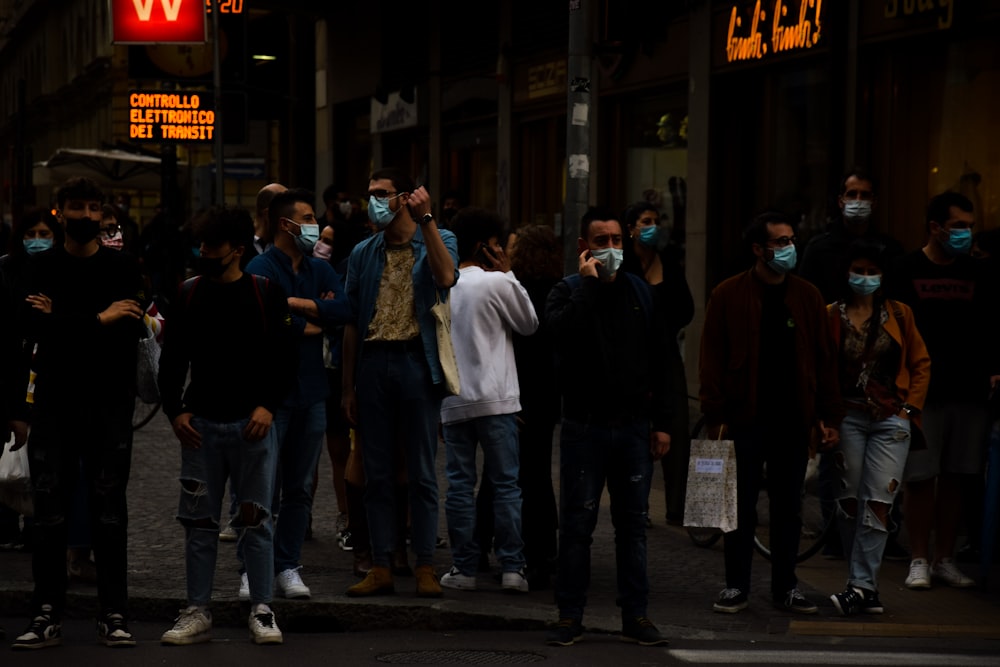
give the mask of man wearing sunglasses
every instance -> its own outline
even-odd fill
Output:
[[[439,295],[443,301],[458,278],[458,258],[456,238],[449,230],[439,230],[430,207],[430,195],[407,175],[395,169],[381,169],[372,174],[369,184],[369,217],[378,233],[356,246],[349,257],[346,284],[352,317],[344,332],[343,403],[347,419],[358,428],[363,449],[366,484],[365,502],[371,533],[373,567],[363,581],[347,590],[349,597],[368,596],[395,591],[390,559],[397,543],[394,457],[405,451],[411,518],[417,596],[438,597],[443,593],[432,566],[438,525],[438,490],[435,465],[440,408],[444,392],[444,374],[439,360],[435,321],[431,309]]]

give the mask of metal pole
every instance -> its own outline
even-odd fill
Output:
[[[214,147],[215,173],[215,186],[213,200],[213,204],[223,204],[225,200],[223,155],[224,157],[223,136],[221,65],[219,17],[218,2],[213,1],[211,5],[213,41],[213,80],[215,107]]]
[[[589,195],[591,150],[590,145],[591,113],[592,25],[590,0],[569,0],[569,34],[567,76],[567,156],[566,197],[562,226],[565,270],[567,274],[578,273],[578,257],[577,244],[579,222],[589,206]]]

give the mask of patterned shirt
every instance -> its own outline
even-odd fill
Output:
[[[382,275],[374,314],[369,327],[366,341],[404,341],[413,339],[420,335],[420,331],[415,312],[412,274],[415,258],[410,244],[395,247],[386,246],[386,264]]]

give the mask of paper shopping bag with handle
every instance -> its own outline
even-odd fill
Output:
[[[685,502],[684,525],[688,527],[720,528],[724,533],[737,529],[737,489],[735,448],[732,440],[694,439],[691,445]]]

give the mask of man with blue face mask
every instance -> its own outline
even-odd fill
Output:
[[[842,180],[837,198],[837,216],[829,223],[824,231],[812,237],[804,250],[798,270],[799,275],[812,283],[819,289],[828,304],[845,296],[842,267],[847,255],[848,246],[857,238],[864,238],[876,242],[884,247],[887,259],[892,260],[902,255],[903,249],[898,241],[876,230],[873,221],[873,216],[878,204],[875,179],[864,169],[855,166]]]
[[[927,400],[923,412],[923,428],[927,446],[921,450],[911,450],[904,474],[906,501],[904,515],[913,557],[905,585],[916,590],[930,588],[933,579],[954,587],[972,587],[974,580],[962,573],[953,560],[957,539],[957,528],[964,517],[968,519],[972,508],[963,508],[963,488],[982,483],[989,425],[987,402],[990,388],[1000,380],[1000,363],[994,336],[996,305],[993,288],[983,265],[969,256],[975,219],[972,201],[957,192],[945,192],[932,198],[926,213],[927,244],[903,257],[886,277],[885,294],[912,307],[917,325],[926,343],[933,364]],[[929,540],[933,529],[934,543]]]
[[[405,460],[411,521],[411,543],[416,559],[416,596],[441,597],[442,590],[433,566],[438,524],[438,490],[435,464],[441,403],[446,390],[438,349],[435,319],[431,309],[439,298],[444,302],[459,276],[456,238],[450,231],[438,229],[427,190],[397,169],[379,169],[369,178],[369,217],[378,232],[354,247],[348,262],[346,285],[351,313],[343,338],[342,404],[348,421],[357,428],[361,443],[366,486],[364,499],[370,531],[373,566],[363,581],[347,589],[347,596],[362,597],[394,592],[392,558],[398,542],[395,474],[400,456]]]
[[[623,229],[617,217],[609,211],[593,207],[581,218],[578,273],[565,277],[551,289],[545,305],[545,320],[557,345],[557,364],[563,409],[560,440],[561,495],[558,568],[555,595],[560,620],[545,639],[549,645],[570,646],[583,638],[582,622],[590,573],[590,547],[605,485],[608,489],[617,547],[617,594],[622,617],[622,640],[646,646],[661,646],[668,642],[647,617],[648,597],[646,523],[653,464],[669,451],[671,440],[672,385],[668,354],[648,354],[668,338],[665,318],[645,280],[620,268],[623,254]]]
[[[321,452],[326,426],[326,400],[329,390],[323,359],[323,335],[325,327],[346,322],[349,316],[347,299],[339,275],[328,262],[311,256],[312,247],[320,235],[312,203],[313,193],[300,189],[290,189],[275,195],[268,206],[269,224],[273,245],[248,263],[245,272],[266,277],[281,286],[287,297],[293,332],[299,343],[298,375],[296,384],[274,416],[273,424],[280,452],[273,515],[279,516],[274,537],[275,583],[278,594],[287,598],[308,599],[312,594],[298,573],[302,546],[309,523],[314,491],[312,481]],[[241,583],[241,594],[249,595],[245,571]]]
[[[755,259],[751,269],[728,279],[714,289],[706,309],[700,356],[700,399],[710,438],[723,437],[734,439],[737,464],[737,530],[725,534],[725,587],[712,608],[719,613],[736,613],[748,607],[757,499],[766,464],[772,541],[771,594],[774,606],[793,613],[814,614],[818,608],[798,590],[795,569],[801,526],[800,513],[801,493],[813,432],[826,446],[836,444],[843,414],[836,365],[836,355],[823,298],[814,286],[791,273],[796,263],[795,232],[788,215],[770,211],[756,217],[744,237]]]

